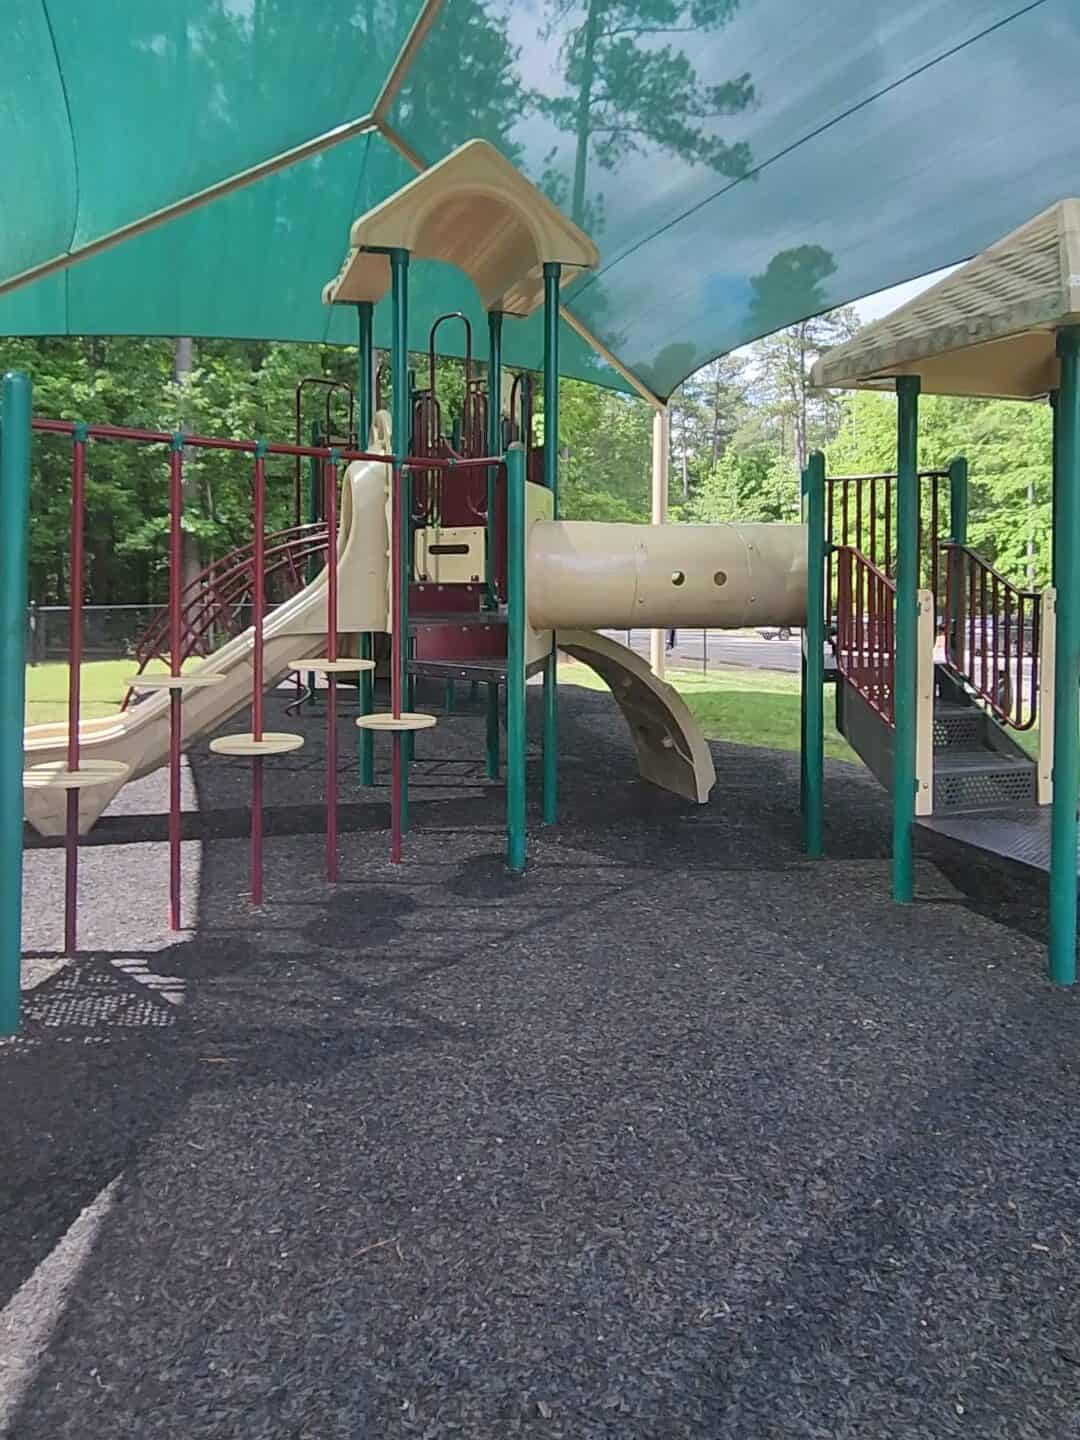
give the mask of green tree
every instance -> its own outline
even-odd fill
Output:
[[[701,81],[685,45],[663,43],[667,37],[700,34],[722,28],[738,9],[740,0],[587,0],[583,19],[564,31],[560,54],[570,95],[533,97],[536,105],[558,128],[574,137],[575,153],[569,192],[570,214],[577,224],[596,223],[596,212],[587,216],[587,180],[590,158],[604,170],[613,171],[624,158],[652,148],[731,177],[745,176],[752,160],[747,143],[728,144],[713,133],[711,121],[743,112],[754,100],[754,89],[748,73],[714,85]],[[561,29],[578,7],[569,0],[553,0],[545,40]],[[550,168],[545,180],[549,188],[556,180]],[[556,203],[564,203],[565,191],[560,191]]]

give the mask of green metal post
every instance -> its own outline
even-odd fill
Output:
[[[919,525],[919,488],[917,464],[919,377],[905,375],[895,380],[898,401],[896,535],[896,595],[894,689],[893,847],[892,870],[894,900],[909,904],[914,894],[913,828],[914,824],[916,784],[917,642],[919,567],[918,543]]]
[[[826,641],[826,621],[825,460],[823,454],[816,452],[810,456],[804,475],[807,525],[807,574],[808,578],[807,619],[803,650],[803,740],[801,772],[802,824],[802,847],[809,856],[818,857],[823,854],[824,809],[823,804],[824,767],[824,649]]]
[[[1077,800],[1080,789],[1080,329],[1072,326],[1057,333],[1060,382],[1055,416],[1057,424],[1055,508],[1053,518],[1057,564],[1056,647],[1054,701],[1053,790],[1051,829],[1050,907],[1048,975],[1055,984],[1072,985],[1076,978],[1077,908]]]
[[[390,252],[392,287],[392,334],[391,357],[392,394],[392,446],[394,455],[400,458],[408,455],[410,435],[410,390],[408,360],[408,281],[409,251],[393,247]],[[405,543],[399,579],[401,628],[393,637],[393,664],[397,666],[406,705],[411,703],[408,679],[408,605],[413,543],[411,516],[411,473],[403,470],[399,486],[401,534]],[[403,834],[408,828],[408,762],[411,757],[410,748],[401,737],[400,804]]]
[[[948,469],[950,485],[950,538],[952,543],[959,545],[967,545],[968,511],[968,463],[965,457],[957,456],[949,464]]]
[[[949,654],[956,664],[963,666],[963,656],[966,644],[966,617],[967,595],[964,581],[965,571],[959,556],[953,558],[950,551],[946,579],[948,598],[948,612],[951,618],[950,631],[946,638]],[[953,459],[948,466],[950,486],[950,540],[954,545],[965,546],[967,542],[969,499],[967,458],[961,456]]]
[[[1058,565],[1058,553],[1056,520],[1058,499],[1058,407],[1059,397],[1058,390],[1050,391],[1049,400],[1052,412],[1052,503],[1051,516],[1052,520],[1051,531],[1051,585],[1057,587]]]
[[[373,335],[373,306],[371,302],[361,302],[358,306],[358,365],[357,388],[358,410],[358,449],[365,450],[368,445],[373,414],[373,368],[374,358]],[[368,788],[374,784],[374,731],[362,728],[359,732],[359,784]],[[359,675],[358,698],[360,715],[366,715],[372,712],[374,695],[374,676],[371,670],[362,670]],[[365,631],[359,638],[360,658],[367,660],[374,659],[373,635]]]
[[[507,451],[507,650],[507,808],[508,864],[512,871],[523,872],[526,861],[526,675],[525,652],[526,615],[525,598],[525,526],[526,497],[525,452],[523,446],[515,444]]]
[[[498,780],[500,771],[500,727],[499,704],[499,687],[497,682],[489,682],[487,686],[486,715],[486,771],[488,779]]]
[[[488,421],[487,448],[489,456],[500,453],[502,444],[501,426],[502,364],[501,351],[503,314],[498,311],[489,311],[488,316],[489,339],[488,382]],[[495,586],[495,550],[496,536],[495,523],[497,471],[493,466],[487,473],[485,564],[486,603],[492,608],[496,605]]]
[[[553,518],[558,518],[559,366],[559,310],[560,264],[546,262],[543,268],[544,292],[544,482],[552,494]],[[556,822],[558,806],[558,682],[556,637],[553,633],[551,651],[546,660],[543,675],[544,721],[543,750],[543,820],[546,825]]]
[[[3,537],[3,564],[0,568],[0,1036],[13,1036],[19,1028],[21,1009],[21,932],[23,844],[23,732],[25,720],[25,645],[27,621],[28,526],[31,432],[31,381],[25,372],[7,372],[0,383],[0,533]]]
[[[445,683],[444,706],[445,713],[448,715],[453,713],[455,709],[456,701],[455,683],[453,679],[447,679]]]

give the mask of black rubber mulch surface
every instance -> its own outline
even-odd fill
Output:
[[[920,863],[917,904],[899,909],[889,900],[886,799],[858,768],[830,766],[827,861],[798,855],[795,757],[716,746],[718,783],[710,805],[697,811],[637,783],[629,743],[607,696],[571,690],[563,698],[562,823],[532,835],[528,877],[515,882],[502,869],[502,792],[481,781],[482,719],[466,710],[421,739],[406,865],[387,864],[385,789],[366,799],[352,783],[353,729],[343,721],[342,884],[323,882],[321,718],[306,722],[308,748],[268,769],[268,905],[256,916],[247,903],[246,768],[197,751],[192,760],[207,841],[184,847],[197,928],[172,942],[162,928],[163,852],[158,777],[137,786],[83,854],[85,956],[29,995],[26,1037],[3,1050],[1,1301],[12,1296],[101,1189],[115,1180],[114,1202],[68,1292],[11,1426],[19,1440],[65,1437],[800,1437],[1064,1437],[1080,1432],[1080,1219],[1077,1003],[1042,980],[1037,895],[974,870]],[[62,856],[46,847],[28,854],[27,943],[55,949]]]

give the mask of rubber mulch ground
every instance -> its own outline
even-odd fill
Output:
[[[3,1379],[8,1433],[22,1440],[68,1437],[658,1437],[1002,1437],[1080,1435],[1080,1230],[1077,1003],[1041,979],[1040,892],[989,872],[920,860],[916,904],[889,901],[887,800],[858,767],[829,766],[827,860],[809,863],[798,854],[796,757],[716,745],[718,782],[709,805],[696,810],[637,782],[629,740],[606,695],[566,688],[563,700],[562,817],[557,829],[532,831],[528,877],[514,882],[503,869],[503,792],[482,780],[482,717],[467,707],[421,739],[406,864],[387,864],[386,788],[365,796],[353,780],[354,729],[343,719],[341,884],[324,883],[322,718],[305,721],[306,749],[267,766],[267,906],[256,915],[247,903],[247,768],[196,750],[190,776],[199,809],[184,850],[189,932],[166,932],[161,776],[134,785],[82,851],[82,957],[28,994],[25,1037],[1,1049]],[[27,853],[27,936],[36,974],[48,974],[60,932],[62,853],[46,846]]]

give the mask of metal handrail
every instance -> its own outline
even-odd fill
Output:
[[[837,622],[835,646],[837,670],[865,701],[891,728],[894,724],[895,630],[895,581],[853,546],[838,546],[834,552],[837,568]]]
[[[225,631],[231,636],[236,627],[229,621],[251,596],[254,573],[254,544],[234,550],[204,570],[187,585],[181,595],[180,614],[182,642],[180,664],[196,652],[207,634],[225,618]],[[266,579],[284,572],[288,577],[285,600],[306,584],[303,563],[326,553],[328,532],[324,524],[316,523],[288,529],[266,537],[264,575]],[[136,674],[141,674],[152,659],[165,657],[169,633],[169,612],[166,606],[160,608],[145,628],[135,645]],[[120,708],[127,708],[133,695],[130,688]]]
[[[973,690],[1000,723],[1019,731],[1032,730],[1038,721],[1038,686],[1041,597],[1037,590],[1018,587],[969,546],[949,542],[941,547],[946,555],[947,581],[943,611],[946,667]]]

